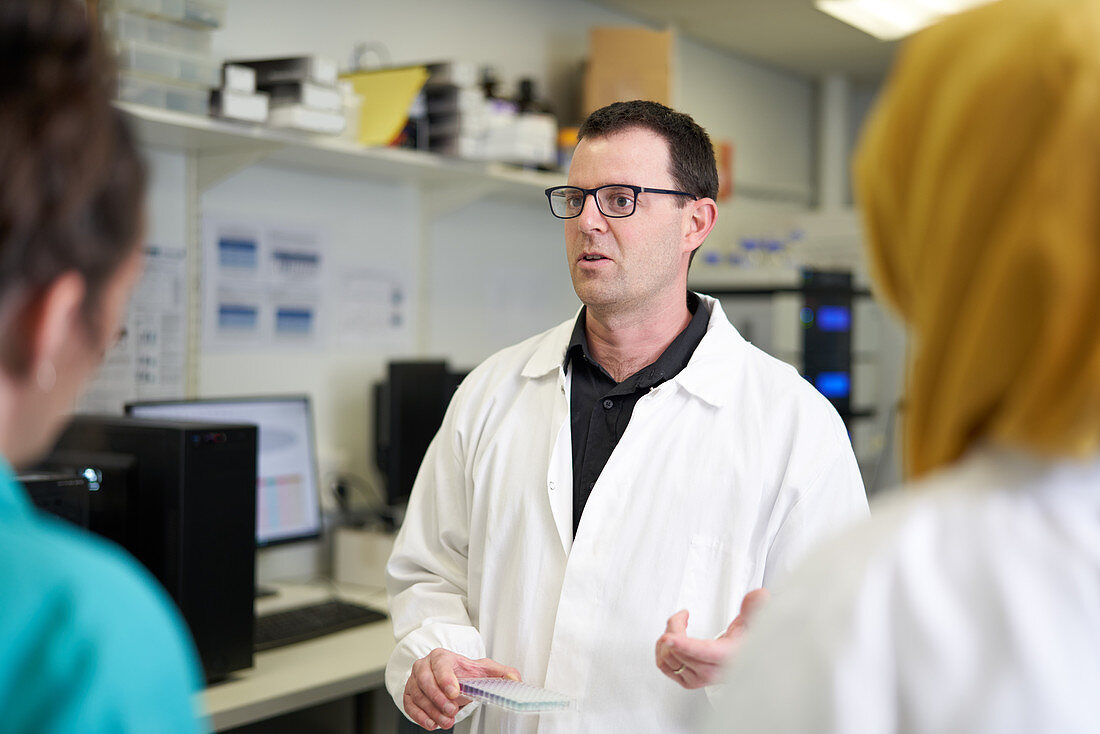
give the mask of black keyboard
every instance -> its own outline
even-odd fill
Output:
[[[258,652],[299,642],[353,627],[386,619],[386,615],[382,612],[349,602],[331,600],[317,604],[295,608],[257,617],[254,630],[254,651]]]

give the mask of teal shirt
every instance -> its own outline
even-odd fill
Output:
[[[200,732],[207,723],[197,715],[195,694],[201,685],[197,659],[182,619],[164,591],[142,566],[116,545],[35,510],[4,459],[0,459],[0,731],[10,734]]]

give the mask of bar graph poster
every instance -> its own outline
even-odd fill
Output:
[[[317,347],[325,340],[324,297],[326,290],[328,260],[322,234],[314,229],[232,217],[207,216],[204,221],[203,320],[204,348],[215,350],[266,349],[284,347]]]

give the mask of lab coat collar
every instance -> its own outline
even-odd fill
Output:
[[[703,306],[709,309],[711,314],[706,333],[686,366],[671,382],[678,384],[689,393],[716,407],[721,407],[732,401],[735,391],[734,376],[744,363],[748,345],[728,320],[718,300],[709,296],[699,294]]]
[[[567,348],[570,341],[574,325],[582,309],[578,309],[573,318],[544,333],[537,348],[527,362],[522,371],[522,376],[533,379],[540,378],[555,372],[564,373],[563,365]]]
[[[721,407],[731,400],[734,392],[729,378],[743,362],[746,352],[747,343],[730,323],[717,299],[700,294],[701,306],[711,311],[707,331],[685,368],[669,382],[680,386],[691,394],[716,407]],[[537,379],[562,370],[566,352],[579,311],[574,317],[545,333],[540,343],[522,370],[522,375],[527,378]]]

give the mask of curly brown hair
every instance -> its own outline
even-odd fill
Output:
[[[132,252],[139,239],[147,171],[123,117],[110,103],[114,66],[104,55],[82,5],[72,0],[3,0],[0,4],[0,305],[7,306],[18,297],[31,298],[65,272],[75,271],[84,278],[86,291],[83,313],[94,334],[98,300],[105,284]],[[0,359],[7,369],[20,373],[26,366],[5,337]]]

